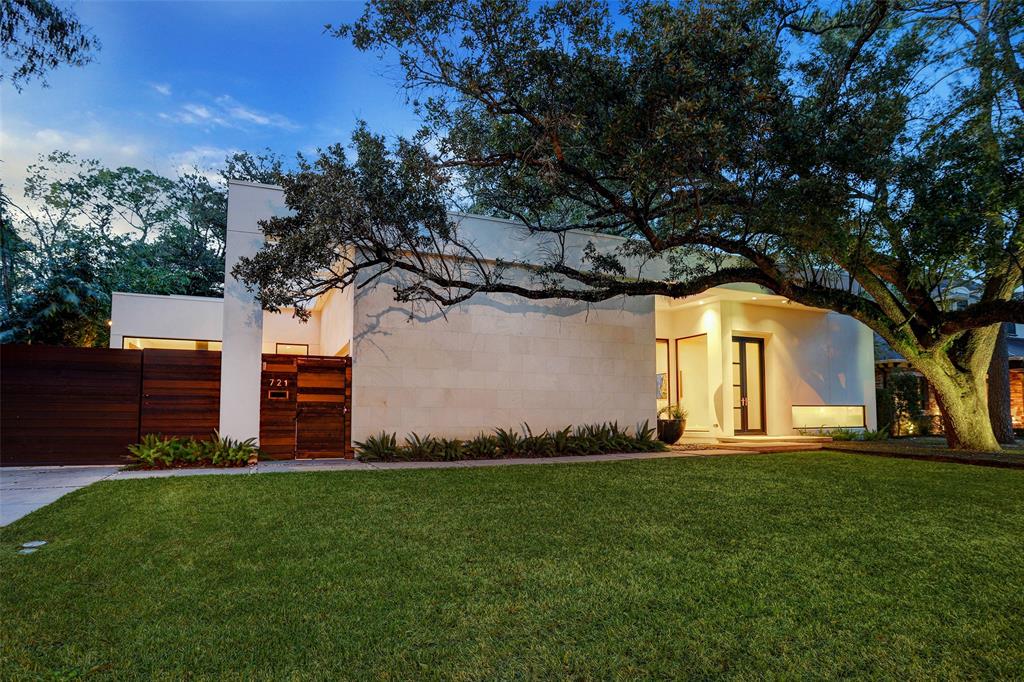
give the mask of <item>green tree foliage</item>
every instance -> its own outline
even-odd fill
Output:
[[[1024,303],[1009,299],[1022,280],[1024,182],[1024,80],[1021,69],[1022,10],[1020,1],[958,0],[905,4],[879,0],[850,0],[841,3],[740,0],[700,3],[629,3],[613,11],[602,0],[563,0],[539,4],[508,0],[409,3],[370,1],[362,18],[333,32],[402,65],[405,91],[425,122],[425,133],[389,151],[357,140],[359,160],[353,165],[332,151],[284,184],[295,215],[290,232],[267,226],[280,240],[266,249],[281,256],[238,269],[272,306],[305,301],[313,280],[283,257],[302,252],[309,269],[353,243],[358,253],[346,269],[402,269],[410,279],[398,294],[448,305],[480,291],[507,291],[529,296],[600,300],[622,295],[689,295],[729,282],[752,282],[794,301],[851,315],[876,331],[933,384],[946,418],[951,445],[997,448],[985,411],[984,377],[1000,321],[1024,320]],[[424,226],[424,244],[443,243],[450,257],[443,266],[423,258],[424,250],[398,250],[386,217],[375,231],[322,210],[328,204],[361,206],[376,200],[366,184],[336,181],[354,172],[364,178],[393,176],[393,186],[422,185],[410,173],[444,176],[473,207],[520,220],[534,231],[554,235],[578,227],[625,238],[616,256],[592,254],[581,268],[557,248],[530,286],[512,285],[508,262],[492,268],[458,240],[454,224]],[[976,302],[955,311],[945,302],[949,285],[966,281],[983,293]],[[669,277],[652,278],[634,265],[656,256],[672,263]],[[416,211],[412,206],[395,221],[402,226]],[[420,203],[431,207],[447,188]],[[430,155],[432,164],[407,160]]]
[[[224,175],[214,176],[193,170],[172,178],[132,167],[106,168],[97,161],[80,159],[69,153],[56,151],[29,167],[22,202],[2,192],[3,228],[1,236],[4,293],[0,337],[1,342],[43,343],[61,345],[107,345],[111,292],[218,296],[222,293],[227,209],[226,172],[239,179],[272,182],[280,171],[281,161],[272,154],[236,154],[226,160]]]
[[[79,21],[71,11],[46,0],[0,0],[0,53],[5,63],[0,75],[0,80],[7,77],[19,91],[28,80],[39,79],[45,84],[45,74],[63,64],[81,66],[91,62],[100,48],[100,43]]]

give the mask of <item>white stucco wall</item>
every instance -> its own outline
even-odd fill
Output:
[[[304,322],[293,316],[291,309],[284,309],[279,313],[263,312],[262,343],[262,353],[277,353],[277,344],[304,344],[309,346],[309,355],[321,355],[321,318],[319,312],[314,312],[308,321]]]
[[[222,338],[223,299],[186,296],[170,296],[114,292],[112,296],[110,340],[110,348],[122,348],[123,337],[142,337],[172,339],[218,340]]]
[[[350,344],[353,331],[353,290],[349,288],[342,291],[334,290],[327,293],[323,298],[322,304],[316,314],[319,318],[319,342],[320,354],[332,356],[349,354],[351,350]]]
[[[655,417],[653,298],[618,300],[588,307],[579,303],[535,302],[503,295],[479,295],[442,315],[437,310],[418,313],[410,320],[410,308],[395,303],[390,285],[383,283],[358,293],[355,303],[353,362],[353,437],[356,441],[383,430],[398,432],[400,438],[412,431],[464,438],[498,427],[516,427],[525,421],[535,430],[616,420],[624,426]]]

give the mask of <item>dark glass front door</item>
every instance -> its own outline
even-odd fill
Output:
[[[764,351],[764,339],[734,336],[733,340],[732,385],[733,394],[734,430],[735,434],[765,434]]]

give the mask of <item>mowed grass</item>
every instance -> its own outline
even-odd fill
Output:
[[[546,678],[604,679],[721,677],[1020,678],[1024,675],[1024,472],[829,453],[443,470],[216,476],[100,483],[66,497],[0,532],[2,678],[96,676],[155,678],[505,679]],[[51,543],[32,556],[15,555],[17,543],[42,538]]]

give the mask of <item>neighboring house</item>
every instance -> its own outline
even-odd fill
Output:
[[[221,350],[221,433],[235,437],[257,436],[261,430],[261,402],[270,394],[263,354],[301,354],[351,357],[351,436],[357,441],[381,430],[467,437],[490,429],[528,423],[534,430],[608,421],[629,425],[655,418],[660,406],[679,403],[689,412],[687,435],[714,438],[741,434],[792,435],[799,429],[875,426],[873,336],[869,329],[847,316],[796,304],[751,285],[724,286],[681,300],[653,297],[620,298],[597,304],[562,301],[531,301],[509,295],[480,294],[451,310],[416,310],[393,300],[392,280],[382,279],[362,289],[329,292],[312,306],[312,318],[304,324],[287,313],[266,314],[245,287],[227,274],[224,299],[114,293],[110,346],[121,348],[179,348]],[[257,222],[287,212],[280,188],[241,182],[230,182],[226,271],[242,256],[255,253],[264,241]],[[513,221],[456,214],[462,232],[487,256],[535,260],[545,243]],[[575,231],[566,237],[579,254],[589,241],[600,247],[614,247],[617,238]]]
[[[910,373],[919,376],[925,415],[931,418],[933,432],[939,432],[942,428],[940,411],[934,395],[924,377],[910,367],[906,360],[892,349],[882,338],[876,335],[875,340],[875,372],[876,388],[887,388],[894,373]],[[1009,361],[1009,381],[1012,425],[1014,429],[1024,429],[1024,325],[1007,323],[1007,342]],[[953,305],[960,304],[954,301]]]

